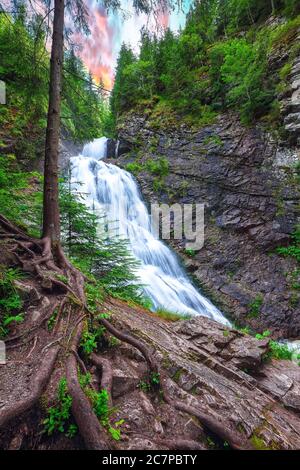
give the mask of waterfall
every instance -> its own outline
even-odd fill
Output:
[[[203,315],[229,326],[229,322],[215,306],[196,289],[187,276],[176,256],[166,244],[156,238],[152,230],[150,217],[143,201],[136,182],[130,173],[112,164],[111,165],[100,160],[106,156],[106,138],[102,137],[84,146],[82,154],[71,158],[72,172],[72,182],[76,185],[81,182],[78,190],[85,195],[85,203],[100,214],[105,214],[109,223],[117,223],[119,236],[128,239],[132,253],[140,263],[137,274],[144,286],[145,295],[151,299],[154,309],[163,308],[173,312]]]
[[[119,146],[120,142],[118,139],[116,144],[115,151],[115,158],[119,157],[118,156]]]

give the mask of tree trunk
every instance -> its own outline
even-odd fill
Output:
[[[63,48],[64,44],[63,32],[64,27],[64,0],[54,0],[54,19],[50,69],[49,100],[45,148],[44,179],[43,221],[43,238],[47,238],[51,240],[51,245],[58,245],[60,241],[60,219],[58,195],[58,154],[60,130],[61,89],[62,81]]]
[[[275,2],[276,1],[272,0],[271,1],[272,14],[274,14],[276,9],[275,8]]]

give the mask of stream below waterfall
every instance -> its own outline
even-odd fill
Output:
[[[203,315],[226,325],[230,326],[229,322],[215,306],[196,289],[181,266],[175,253],[164,243],[155,237],[151,224],[150,216],[135,180],[131,174],[115,165],[106,163],[102,161],[106,156],[107,139],[103,137],[85,145],[81,154],[71,158],[72,176],[72,183],[83,194],[86,205],[94,210],[98,214],[105,217],[109,225],[117,226],[118,236],[128,239],[130,249],[140,265],[136,273],[144,286],[144,293],[152,301],[154,309],[163,308],[169,311],[194,315]]]

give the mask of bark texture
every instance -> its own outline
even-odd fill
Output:
[[[49,99],[45,148],[44,177],[44,193],[43,216],[43,238],[50,238],[53,245],[60,242],[60,224],[58,194],[58,157],[60,130],[60,120],[61,98],[64,33],[64,0],[54,0],[54,17],[50,69]]]

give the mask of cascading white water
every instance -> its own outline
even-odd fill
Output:
[[[229,326],[229,322],[216,307],[195,288],[180,265],[174,253],[161,241],[155,238],[147,209],[141,198],[137,184],[130,173],[112,164],[107,164],[100,160],[106,157],[106,147],[107,139],[103,137],[84,146],[82,154],[72,158],[72,180],[74,184],[81,182],[79,191],[85,195],[85,201],[87,205],[100,213],[105,214],[108,221],[117,223],[119,236],[128,239],[133,255],[141,262],[137,274],[145,286],[144,289],[145,293],[151,300],[155,309],[161,307],[174,312],[203,315]]]

